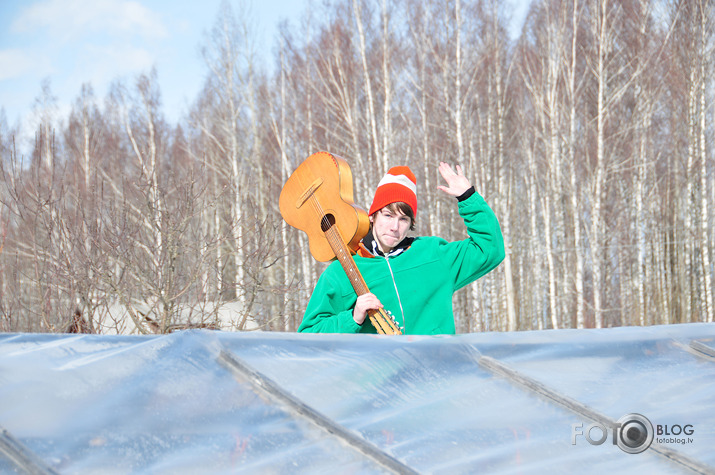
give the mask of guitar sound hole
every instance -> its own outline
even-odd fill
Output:
[[[335,226],[335,217],[331,214],[327,214],[322,217],[321,222],[321,229],[323,232],[327,232],[334,224]]]

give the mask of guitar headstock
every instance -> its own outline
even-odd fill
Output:
[[[369,311],[370,321],[376,329],[378,333],[392,335],[399,335],[403,334],[403,329],[398,324],[392,313],[389,310],[379,309]]]

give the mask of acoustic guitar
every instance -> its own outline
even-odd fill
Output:
[[[279,207],[284,220],[290,225],[306,233],[308,237],[310,252],[316,260],[324,262],[337,258],[341,264],[353,288],[358,296],[368,293],[369,290],[352,257],[356,251],[361,240],[369,231],[369,219],[365,210],[354,204],[353,197],[352,174],[349,166],[344,159],[326,152],[318,152],[311,155],[293,172],[284,185],[279,198]],[[368,311],[369,320],[380,334],[401,334],[401,331],[390,314],[382,309]]]

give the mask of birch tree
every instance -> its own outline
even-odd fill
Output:
[[[595,148],[592,159],[589,187],[590,213],[590,233],[588,237],[592,265],[593,307],[595,328],[603,328],[605,321],[605,277],[608,264],[607,253],[609,238],[605,231],[606,209],[605,199],[617,157],[617,146],[624,137],[616,134],[611,122],[620,100],[628,90],[636,74],[631,74],[627,80],[622,79],[628,64],[623,53],[623,45],[617,41],[623,22],[623,7],[621,3],[604,0],[595,0],[590,4],[591,12],[591,35],[593,39],[593,51],[588,56],[593,77],[595,92],[594,124]]]
[[[576,328],[585,328],[585,261],[582,236],[581,189],[578,177],[579,176],[576,157],[577,143],[577,110],[585,76],[580,70],[578,56],[581,33],[582,4],[577,0],[573,0],[569,6],[571,10],[571,21],[570,32],[571,36],[570,49],[570,55],[564,59],[564,65],[563,69],[566,85],[565,90],[566,94],[568,121],[568,131],[566,145],[570,190],[570,211],[572,219],[574,257],[575,263],[575,273],[573,277],[575,292]]]
[[[159,326],[164,332],[172,322],[172,307],[174,303],[169,292],[172,277],[170,268],[174,243],[168,241],[164,221],[168,217],[164,193],[160,185],[161,160],[165,158],[165,139],[159,107],[159,94],[155,70],[149,75],[141,75],[137,78],[135,93],[131,94],[122,84],[115,84],[112,95],[117,113],[115,124],[123,129],[126,146],[126,154],[123,161],[136,177],[136,188],[115,179],[108,180],[107,184],[112,187],[116,196],[121,197],[126,205],[106,223],[107,242],[117,249],[117,280],[110,280],[114,292],[122,305],[128,308],[135,325],[140,331],[151,332],[141,314],[146,312],[139,309],[134,302],[141,302],[160,318]]]
[[[223,1],[216,21],[203,49],[203,55],[210,72],[209,84],[210,92],[216,96],[212,120],[196,124],[209,138],[215,148],[216,156],[206,157],[209,162],[208,166],[216,172],[219,185],[225,183],[230,191],[228,228],[231,233],[232,241],[228,255],[231,259],[234,276],[233,283],[226,285],[221,290],[236,298],[245,306],[247,301],[244,264],[245,258],[245,240],[244,217],[245,199],[244,180],[247,163],[244,158],[248,150],[253,150],[251,135],[243,126],[250,109],[252,76],[250,65],[242,60],[246,58],[247,36],[241,33],[245,30],[245,16],[237,19],[228,1]],[[224,223],[214,222],[215,227],[220,228]],[[221,261],[223,256],[219,255],[216,260]],[[217,221],[221,217],[216,215]]]
[[[561,272],[557,269],[555,245],[564,241],[563,213],[559,212],[562,202],[560,198],[565,187],[563,169],[561,138],[561,98],[563,94],[560,84],[563,53],[565,38],[561,12],[554,4],[545,4],[541,22],[534,33],[534,37],[538,43],[535,45],[536,55],[530,55],[522,64],[522,78],[532,98],[536,115],[536,133],[534,137],[540,143],[535,147],[544,154],[543,161],[545,167],[539,169],[547,184],[539,195],[543,221],[543,241],[541,245],[547,263],[548,281],[549,309],[551,327],[556,329],[561,326],[561,316],[559,300],[564,298],[563,292],[558,283]]]
[[[715,8],[711,2],[701,0],[696,3],[698,12],[697,33],[697,56],[699,60],[699,87],[697,93],[699,101],[698,120],[697,128],[698,132],[698,149],[700,184],[700,196],[699,243],[701,267],[700,294],[703,299],[703,320],[713,322],[715,318],[712,259],[712,201],[711,194],[707,191],[712,189],[713,159],[707,150],[712,150],[713,140],[713,127],[712,112],[708,113],[707,104],[712,104],[713,95],[712,80],[713,65],[712,58],[714,49],[713,44],[713,34],[715,30]]]
[[[645,0],[534,0],[520,37],[509,36],[508,10],[496,0],[333,0],[312,6],[298,27],[285,22],[272,74],[261,71],[249,13],[224,1],[202,47],[206,79],[187,116],[171,127],[163,117],[156,71],[144,74],[129,86],[116,82],[102,110],[89,85],[83,86],[69,112],[63,116],[48,82],[43,83],[35,105],[29,154],[15,152],[13,135],[28,135],[27,131],[9,127],[0,112],[0,150],[3,175],[0,210],[0,330],[64,331],[77,313],[91,320],[85,330],[119,329],[108,309],[117,303],[127,308],[140,332],[166,332],[181,327],[181,308],[191,307],[196,318],[209,325],[217,307],[235,301],[234,329],[253,317],[267,330],[295,330],[323,265],[311,257],[304,234],[284,226],[275,200],[292,170],[311,153],[324,149],[348,159],[353,171],[356,203],[368,207],[377,181],[391,164],[408,164],[417,175],[420,204],[416,232],[455,240],[465,238],[453,201],[436,193],[438,161],[459,162],[500,219],[507,252],[503,265],[453,298],[459,332],[713,321],[713,200],[713,5],[705,0],[653,2]]]

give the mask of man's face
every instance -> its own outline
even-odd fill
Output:
[[[383,253],[389,252],[406,237],[411,225],[411,218],[398,210],[390,210],[388,206],[369,216],[373,226],[373,236],[378,242]]]

